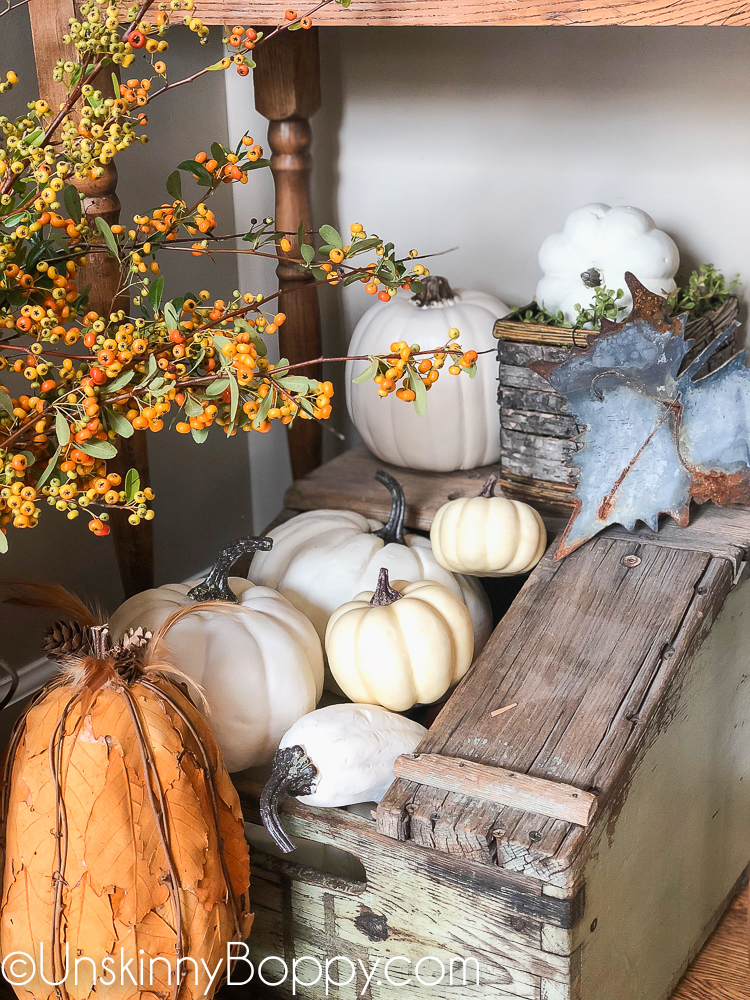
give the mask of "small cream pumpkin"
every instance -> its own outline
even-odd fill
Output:
[[[430,538],[433,552],[440,565],[451,571],[473,576],[498,577],[527,573],[538,563],[545,551],[547,538],[544,523],[536,510],[523,502],[493,495],[498,476],[489,477],[478,497],[458,498],[443,505],[436,513],[431,526]]]
[[[333,677],[347,696],[356,703],[377,704],[396,712],[406,711],[418,703],[429,704],[438,700],[463,677],[471,665],[474,645],[471,617],[464,603],[442,584],[426,580],[409,583],[400,581],[390,586],[387,568],[381,568],[376,590],[363,593],[334,611],[328,622],[325,645]]]

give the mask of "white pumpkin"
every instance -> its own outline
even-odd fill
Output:
[[[368,367],[368,361],[346,362],[346,400],[351,418],[368,449],[383,461],[399,466],[432,471],[449,471],[493,464],[500,459],[499,419],[493,322],[509,312],[508,307],[492,296],[476,291],[452,291],[445,279],[430,277],[423,279],[423,294],[415,299],[398,296],[388,303],[376,303],[358,322],[349,345],[349,354],[358,356],[388,353],[392,342],[402,340],[428,349],[448,343],[448,331],[455,326],[460,332],[460,344],[465,350],[492,351],[479,357],[475,379],[450,375],[445,368],[430,390],[426,412],[419,417],[411,405],[378,396],[376,385],[371,381],[358,384],[351,381]]]
[[[418,723],[374,705],[333,704],[302,717],[284,736],[274,760],[272,776],[265,787],[261,799],[261,816],[266,827],[282,850],[291,851],[295,846],[282,828],[278,815],[278,805],[284,795],[296,796],[304,803],[320,807],[342,807],[364,802],[379,802],[393,781],[393,765],[398,756],[414,752],[427,730]]]
[[[548,236],[539,252],[539,263],[544,275],[537,285],[535,301],[551,313],[562,311],[567,321],[573,324],[577,313],[576,304],[587,307],[594,303],[595,287],[601,285],[615,291],[619,289],[624,292],[619,318],[623,318],[632,309],[632,298],[624,279],[625,271],[632,271],[641,283],[656,294],[667,294],[676,288],[674,278],[679,266],[679,252],[672,238],[656,227],[651,217],[641,210],[630,207],[616,207],[595,203],[578,208],[568,216],[562,232]]]
[[[493,495],[498,476],[489,478],[478,496],[457,498],[441,506],[435,514],[431,528],[430,539],[436,559],[445,569],[469,575],[497,577],[527,573],[539,562],[546,548],[546,530],[541,517],[535,509],[523,502]]]
[[[302,513],[271,530],[269,536],[273,541],[272,551],[255,553],[248,576],[254,583],[276,589],[310,620],[323,641],[330,613],[363,591],[375,589],[381,567],[387,567],[391,578],[411,582],[427,578],[443,584],[467,605],[473,622],[475,651],[480,652],[489,637],[492,627],[491,612],[486,594],[478,582],[450,573],[437,562],[428,539],[417,535],[404,534],[405,499],[400,484],[382,469],[376,476],[392,493],[392,511],[387,525],[348,510],[318,510]]]
[[[336,610],[328,621],[325,644],[330,669],[341,690],[355,703],[377,704],[396,712],[407,711],[417,704],[431,704],[437,701],[465,675],[473,660],[473,635],[470,617],[464,603],[441,584],[426,580],[409,583],[397,580],[390,586],[388,569],[381,569],[376,591],[366,591]]]
[[[226,562],[201,585],[171,584],[137,594],[125,602],[110,619],[110,632],[117,638],[133,626],[154,631],[172,614],[195,600],[224,599],[228,603],[185,618],[170,631],[168,643],[174,665],[203,688],[209,709],[208,719],[230,772],[270,763],[284,733],[296,720],[314,709],[322,694],[324,673],[322,645],[312,624],[279,593],[266,587],[256,586],[243,578],[228,578]],[[267,543],[267,539],[244,540]]]

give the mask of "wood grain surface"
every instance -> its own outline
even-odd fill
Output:
[[[750,24],[750,4],[728,0],[638,0],[631,2],[609,2],[603,0],[472,0],[357,0],[348,11],[333,2],[314,14],[318,25],[426,25],[484,26],[501,25],[745,25]],[[279,0],[256,0],[252,3],[233,0],[199,0],[196,12],[208,23],[241,23],[274,24],[282,22],[285,4]]]
[[[750,995],[750,966],[748,962],[748,889],[745,889],[730,906],[718,927],[687,972],[673,995],[672,1000],[746,1000]]]

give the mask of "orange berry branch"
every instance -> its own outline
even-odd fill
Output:
[[[133,526],[153,517],[151,489],[142,489],[137,469],[123,478],[107,469],[122,439],[142,431],[159,432],[168,425],[202,443],[214,424],[230,437],[241,431],[267,432],[274,421],[327,420],[332,410],[333,385],[304,375],[304,367],[348,358],[319,358],[297,363],[267,361],[267,341],[287,319],[275,305],[279,292],[235,291],[225,300],[203,290],[168,296],[158,260],[163,252],[179,250],[199,256],[230,251],[293,261],[320,285],[360,284],[385,303],[402,290],[417,292],[428,271],[414,251],[398,257],[393,244],[353,223],[347,240],[330,224],[315,231],[279,232],[271,216],[254,222],[245,234],[219,235],[210,199],[223,184],[248,184],[252,171],[269,166],[261,145],[246,134],[233,149],[218,142],[179,164],[165,180],[169,201],[135,215],[130,227],[85,218],[75,181],[100,177],[109,162],[133,144],[146,142],[147,106],[155,99],[210,72],[234,67],[242,77],[254,68],[253,49],[280,31],[306,30],[315,12],[332,1],[348,7],[350,0],[323,0],[301,17],[291,8],[269,33],[236,25],[224,35],[228,55],[184,79],[170,83],[164,58],[171,19],[178,15],[203,44],[209,30],[194,13],[194,0],[145,1],[128,9],[128,26],[120,26],[117,7],[109,0],[85,0],[65,37],[76,57],[58,61],[54,78],[67,86],[68,97],[56,112],[41,96],[16,120],[0,117],[0,465],[0,553],[8,548],[7,529],[35,527],[46,503],[73,520],[84,513],[94,534],[107,535],[109,511],[123,512]],[[381,397],[393,395],[423,411],[427,393],[447,363],[449,374],[476,374],[477,353],[460,349],[457,330],[452,330],[447,344],[426,349],[398,341],[385,354],[369,356],[369,367],[356,381],[373,380]],[[103,252],[116,258],[121,268],[121,294],[130,295],[131,306],[100,313],[89,308],[84,284],[88,260]],[[130,67],[140,49],[150,61],[151,74],[118,80],[111,98],[95,86],[100,74]],[[0,84],[3,94],[19,81],[11,69]],[[242,249],[220,247],[221,242],[240,239]],[[190,198],[183,194],[183,182],[198,189]]]

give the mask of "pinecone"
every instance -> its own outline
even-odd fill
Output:
[[[123,636],[120,644],[112,649],[111,654],[115,660],[118,673],[129,683],[133,683],[143,672],[143,658],[152,636],[151,632],[139,627],[135,629],[131,628]]]
[[[88,628],[82,626],[76,621],[56,621],[46,631],[43,641],[43,649],[49,659],[57,661],[65,660],[66,658],[79,655],[84,656],[90,654],[90,636]]]

